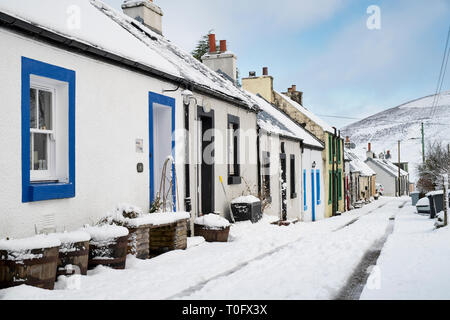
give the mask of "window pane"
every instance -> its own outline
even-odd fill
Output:
[[[30,128],[36,128],[36,90],[34,89],[30,89]]]
[[[41,91],[40,89],[39,94],[39,129],[44,130],[52,130],[52,113],[51,115],[52,107],[52,93],[47,91]]]
[[[34,158],[33,170],[48,170],[48,158],[47,145],[48,135],[46,134],[40,134],[36,133],[32,135],[34,136],[33,150],[33,160]]]

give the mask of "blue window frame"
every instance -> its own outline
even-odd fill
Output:
[[[318,168],[316,171],[316,177],[317,193],[317,205],[320,205],[321,203],[320,192],[321,194],[320,183],[320,171]]]
[[[158,141],[155,141],[154,132],[154,104],[157,104],[165,106],[171,109],[172,141],[171,139],[172,157],[175,163],[175,133],[174,135],[175,127],[175,99],[170,97],[158,94],[153,92],[149,92],[149,149],[150,183],[150,205],[154,202],[155,198],[155,162],[154,164],[155,145]],[[174,211],[176,211],[176,188],[175,184],[172,185],[173,203]],[[175,173],[175,167],[173,163],[172,168],[172,172]]]
[[[22,159],[22,202],[26,203],[46,200],[70,198],[75,197],[75,95],[76,75],[75,71],[70,70],[28,58],[22,56],[22,80],[21,105]],[[57,182],[51,182],[35,183],[31,181],[30,175],[30,89],[32,75],[59,81],[64,82],[68,84],[68,137],[69,141],[68,146],[68,181],[63,183]]]
[[[303,193],[304,207],[304,211],[306,211],[308,210],[307,203],[307,198],[306,193],[307,195],[306,188],[306,169],[304,169],[303,172]]]

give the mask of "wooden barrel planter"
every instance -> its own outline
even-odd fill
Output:
[[[150,253],[150,257],[155,257],[164,253],[175,250],[185,250],[187,247],[187,231],[188,219],[182,219],[171,223],[157,225],[152,225],[150,229]]]
[[[26,248],[26,246],[19,248],[20,244],[15,248],[6,244],[6,249],[4,244],[11,241],[22,241],[20,240],[2,240],[0,247],[0,289],[17,286],[22,284],[33,286],[44,289],[53,290],[56,276],[60,240],[54,239],[49,242],[47,240],[46,248]],[[25,240],[36,239],[35,245],[39,246],[39,241],[43,238],[41,236],[23,240]]]
[[[194,224],[194,228],[195,236],[201,236],[208,242],[228,242],[228,240],[230,228],[229,226],[224,228],[218,229],[209,229],[206,227],[202,225]]]
[[[59,254],[57,276],[69,276],[75,274],[87,275],[89,256],[89,245],[90,235],[85,232],[73,232],[71,233],[56,234],[55,236],[61,241],[61,245],[59,249]]]
[[[106,225],[99,227],[91,227],[84,229],[92,236],[89,245],[89,256],[88,269],[90,270],[95,268],[100,265],[116,269],[125,269],[128,246],[128,229],[117,226]]]
[[[222,217],[216,214],[211,214],[196,218],[194,224],[194,232],[196,236],[200,236],[204,237],[207,242],[228,242],[228,238],[230,229],[230,225],[229,221]]]

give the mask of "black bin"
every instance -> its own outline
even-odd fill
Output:
[[[429,198],[430,204],[430,218],[434,219],[437,215],[438,214],[444,210],[443,195],[443,193],[431,193],[433,194],[428,194],[427,197]],[[450,202],[450,198],[449,196],[449,200]]]
[[[259,221],[262,217],[262,205],[260,201],[259,202],[249,203],[235,203],[231,204],[231,208],[234,218],[236,222],[245,221],[249,221],[249,220],[253,223],[255,223]]]

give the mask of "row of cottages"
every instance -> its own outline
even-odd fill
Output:
[[[339,215],[346,210],[345,199],[345,185],[344,181],[345,177],[344,158],[344,141],[336,127],[332,127],[303,106],[303,92],[297,91],[295,84],[284,93],[280,93],[274,90],[274,78],[268,74],[268,67],[264,67],[261,76],[257,76],[255,72],[250,72],[248,77],[242,79],[242,85],[245,90],[261,96],[267,101],[275,106],[284,113],[298,125],[318,139],[324,147],[321,152],[321,161],[316,161],[314,165],[322,167],[322,178],[325,188],[323,202],[326,218]],[[304,168],[303,175],[309,175],[308,171],[314,168]]]
[[[349,210],[360,207],[364,204],[372,201],[375,197],[377,192],[376,187],[376,180],[377,176],[375,171],[373,170],[362,160],[354,153],[346,149],[344,152],[346,170],[346,185],[347,195],[346,193],[347,209]]]
[[[409,176],[408,172],[400,168],[395,164],[388,159],[387,160],[383,154],[377,157],[375,153],[372,151],[371,144],[369,144],[367,154],[367,158],[365,162],[372,170],[376,172],[376,183],[381,184],[384,190],[383,193],[384,196],[394,197],[405,196],[409,195],[410,189]]]
[[[162,10],[150,1],[128,1],[123,4],[123,13],[116,11],[99,0],[21,0],[3,0],[0,4],[0,41],[2,48],[0,91],[3,101],[3,124],[1,130],[0,149],[5,150],[1,158],[1,211],[0,237],[28,237],[51,223],[58,231],[75,229],[96,222],[118,203],[128,201],[149,211],[159,196],[165,197],[165,210],[190,211],[193,217],[215,212],[227,216],[230,199],[252,192],[265,192],[271,203],[269,211],[286,219],[314,220],[325,217],[342,210],[342,162],[341,140],[333,129],[310,120],[304,125],[293,117],[295,123],[286,118],[292,111],[281,108],[272,97],[253,95],[235,86],[235,55],[226,50],[226,43],[222,41],[220,50],[212,49],[210,62],[219,64],[212,70],[162,36]],[[296,108],[293,100],[285,96],[285,102]]]

